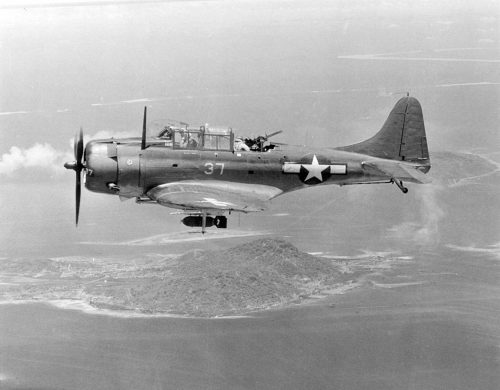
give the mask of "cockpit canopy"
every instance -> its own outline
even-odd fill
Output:
[[[169,146],[175,149],[185,149],[223,151],[228,151],[232,152],[234,147],[234,135],[231,128],[200,126],[200,128],[189,128],[187,124],[182,124],[181,126],[175,125],[166,125],[160,130],[155,138],[162,141],[165,146]]]

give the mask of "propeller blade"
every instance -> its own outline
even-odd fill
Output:
[[[75,136],[73,141],[73,145],[74,157],[75,161],[77,161],[77,151],[78,137],[78,133],[79,132],[75,133]]]
[[[81,171],[82,160],[83,154],[83,130],[81,127],[78,136],[78,138],[75,138],[75,147],[74,145],[75,153],[75,159]]]
[[[76,210],[76,221],[75,219],[76,226],[78,226],[79,214],[80,209],[81,189],[81,171],[76,171],[76,183],[75,190]]]
[[[147,108],[145,105],[144,110],[143,126],[142,137],[141,146],[141,150],[144,150],[146,147],[146,132],[147,112]]]

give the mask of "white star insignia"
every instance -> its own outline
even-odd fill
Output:
[[[325,165],[319,164],[316,155],[314,155],[311,164],[302,164],[302,168],[303,166],[308,172],[308,174],[304,181],[307,181],[313,178],[317,178],[321,183],[323,181],[322,172],[327,169],[330,165]]]

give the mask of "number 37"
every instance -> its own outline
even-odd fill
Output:
[[[203,165],[206,167],[206,170],[203,172],[208,175],[212,175],[217,168],[218,167],[220,167],[220,175],[222,175],[224,170],[224,163],[214,163],[208,162]]]

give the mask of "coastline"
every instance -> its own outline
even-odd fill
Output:
[[[312,305],[328,297],[335,295],[342,295],[351,290],[361,287],[365,281],[343,284],[333,288],[326,288],[315,294],[305,296],[299,300],[283,304],[279,303],[260,308],[255,308],[249,309],[245,314],[217,314],[204,316],[188,314],[179,314],[164,312],[145,312],[138,309],[130,309],[97,307],[83,300],[77,299],[18,299],[0,300],[0,305],[13,305],[36,304],[48,305],[60,309],[78,311],[91,315],[97,315],[118,318],[140,318],[144,319],[151,318],[201,319],[234,319],[251,318],[252,314],[285,309],[292,307]]]

